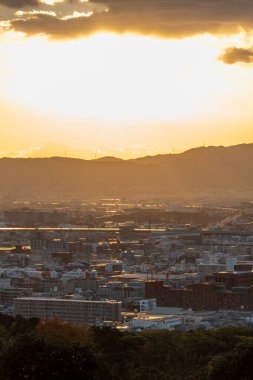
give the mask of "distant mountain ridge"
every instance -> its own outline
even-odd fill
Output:
[[[235,190],[253,190],[253,144],[243,144],[229,147],[215,146],[194,148],[179,154],[169,154],[143,157],[135,159],[125,160],[112,157],[107,157],[91,160],[74,159],[62,157],[42,158],[0,158],[0,189],[8,188],[31,191],[41,191],[91,193],[115,193],[123,194],[129,192],[145,193],[147,191],[152,191],[157,194],[161,191],[191,191],[195,190],[206,191],[213,189],[222,191]]]

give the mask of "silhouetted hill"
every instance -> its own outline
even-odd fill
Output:
[[[110,157],[94,160],[86,160],[56,157],[50,158],[23,159],[19,158],[0,158],[0,188],[14,188],[22,190],[37,191],[76,192],[124,194],[137,192],[143,194],[150,191],[157,193],[167,191],[205,191],[216,190],[224,192],[230,190],[251,190],[253,185],[253,172],[252,168],[253,156],[253,144],[245,144],[229,147],[204,147],[192,149],[180,154],[174,154],[151,156],[128,160],[121,160]]]
[[[102,157],[95,160],[97,161],[101,161],[100,162],[102,161],[107,162],[124,161],[122,159],[111,156],[104,156],[106,157]]]

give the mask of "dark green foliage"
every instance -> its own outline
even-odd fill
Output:
[[[202,330],[185,332],[162,330],[148,330],[140,333],[130,332],[120,332],[114,329],[76,326],[60,321],[50,321],[26,320],[20,317],[14,318],[0,315],[0,380],[19,380],[23,379],[40,380],[63,380],[67,379],[80,380],[221,380],[249,380],[253,378],[253,329],[245,328],[227,328],[206,331]]]
[[[22,334],[26,332],[29,332],[34,331],[39,321],[39,319],[35,318],[26,319],[22,318],[24,317],[18,316],[14,318],[10,316],[6,315],[0,314],[0,327],[5,329],[8,330],[9,334],[16,335],[20,333]]]
[[[217,356],[210,362],[209,369],[208,380],[251,380],[253,377],[253,341],[249,342],[243,343],[238,344],[240,345],[235,346],[233,350]]]
[[[32,334],[25,334],[12,339],[2,349],[0,355],[0,378],[4,380],[21,380],[25,379],[32,380],[42,380],[46,379],[55,380],[67,380],[71,379],[80,380],[94,380],[102,378],[102,373],[94,354],[87,348],[82,348],[77,345],[60,344],[57,342],[53,342],[43,337]]]

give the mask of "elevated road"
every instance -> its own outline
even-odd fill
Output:
[[[100,232],[121,232],[125,230],[121,228],[114,228],[92,227],[0,227],[0,232],[23,231],[39,231],[37,232],[53,231],[57,232],[58,231],[78,231],[83,232],[81,231]],[[163,228],[135,228],[133,229],[129,229],[129,231],[138,232],[168,232],[168,230]]]

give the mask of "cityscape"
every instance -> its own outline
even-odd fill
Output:
[[[253,112],[253,0],[0,0],[0,380],[253,380]]]
[[[2,210],[0,231],[1,269],[1,312],[13,316],[20,315],[26,318],[58,318],[71,322],[100,326],[110,326],[119,330],[168,329],[174,328],[184,331],[201,328],[209,329],[226,326],[251,326],[253,322],[253,202],[246,202],[230,205],[189,206],[167,202],[136,202],[119,199],[102,199],[97,201],[77,202],[8,202],[9,211]]]

